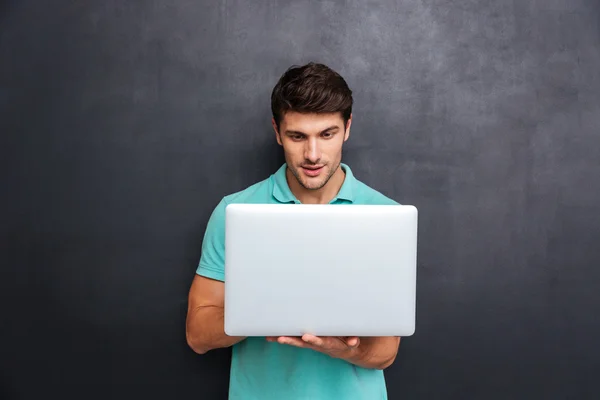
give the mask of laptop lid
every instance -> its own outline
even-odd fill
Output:
[[[322,336],[411,336],[415,329],[417,231],[418,211],[413,205],[329,205],[281,204],[230,204],[226,209],[225,256],[225,333],[231,336],[300,336],[306,333]]]

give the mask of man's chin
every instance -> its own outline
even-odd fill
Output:
[[[318,178],[306,179],[306,178],[302,180],[301,184],[307,189],[310,190],[318,190],[323,188],[326,184],[328,180],[323,178],[324,177],[320,177]]]
[[[308,190],[318,190],[325,186],[327,179],[323,177],[326,175],[324,170],[319,176],[311,177],[306,175],[301,167],[298,167],[293,175],[295,175],[296,179],[300,185],[304,188]]]
[[[303,183],[302,185],[305,189],[310,190],[317,190],[321,189],[324,185],[322,183],[316,184],[311,184]]]

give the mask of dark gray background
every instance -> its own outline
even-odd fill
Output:
[[[417,328],[415,336],[404,341],[395,364],[387,372],[390,399],[594,399],[599,397],[600,349],[600,3],[594,0],[434,1],[220,1],[26,1],[0,2],[0,71],[1,277],[0,398],[33,399],[55,394],[62,398],[113,399],[224,399],[228,382],[229,350],[198,356],[186,346],[184,328],[188,289],[199,258],[202,237],[209,215],[221,197],[264,178],[283,162],[270,126],[269,94],[277,79],[288,66],[313,60],[326,63],[344,75],[355,94],[354,125],[344,158],[361,180],[400,202],[420,209]]]

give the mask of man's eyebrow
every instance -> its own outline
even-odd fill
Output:
[[[286,134],[290,134],[305,135],[305,133],[298,131],[290,130],[286,130],[285,132]]]
[[[339,126],[335,125],[333,126],[331,126],[322,131],[321,133],[325,133],[326,132],[335,130],[339,130]]]
[[[335,125],[333,126],[331,126],[321,131],[320,133],[325,133],[330,131],[339,130],[339,126]],[[291,130],[286,130],[285,134],[291,134],[306,135],[304,132]]]

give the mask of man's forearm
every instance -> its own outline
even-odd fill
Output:
[[[212,306],[208,307],[201,307],[194,309],[186,323],[186,335],[188,344],[197,354],[203,354],[213,349],[230,347],[246,338],[244,337],[237,337],[227,336],[224,331],[224,309],[221,307]]]
[[[400,342],[400,337],[367,337],[361,339],[359,346],[351,352],[348,356],[343,358],[344,360],[360,367],[374,369],[385,369],[393,363],[397,354]]]

